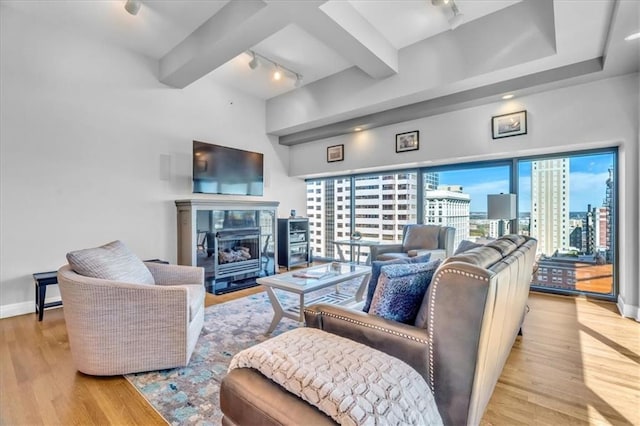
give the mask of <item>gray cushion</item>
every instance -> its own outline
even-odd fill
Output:
[[[451,256],[445,259],[443,263],[461,262],[468,263],[483,268],[488,268],[495,263],[501,260],[502,256],[500,252],[492,247],[484,246],[471,249],[459,254]]]
[[[441,227],[437,225],[407,225],[407,229],[403,241],[403,247],[404,251],[419,249],[438,249],[439,234]]]
[[[462,253],[466,251],[474,248],[483,246],[483,244],[476,243],[468,240],[462,240],[458,246],[454,254],[455,255]]]
[[[430,259],[430,254],[422,256],[418,256],[411,258],[406,257],[381,261],[373,261],[371,267],[371,276],[368,285],[367,294],[363,311],[368,313],[371,303],[371,302],[377,286],[381,272],[382,267],[386,265],[396,264],[417,263],[427,263]]]
[[[409,324],[413,324],[423,301],[427,289],[431,282],[434,273],[442,260],[437,260],[426,263],[410,264],[388,265],[382,267],[382,272],[368,313],[387,319]]]
[[[519,246],[510,239],[504,238],[499,239],[486,244],[487,247],[491,247],[495,249],[500,252],[502,256],[506,256],[515,250]]]
[[[121,282],[139,284],[155,284],[154,278],[143,262],[120,241],[117,240],[99,247],[70,252],[66,256],[70,266],[78,274],[89,277]]]

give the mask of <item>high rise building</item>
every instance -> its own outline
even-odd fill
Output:
[[[569,158],[564,158],[532,161],[531,182],[531,236],[538,239],[538,252],[550,255],[557,251],[568,251],[570,247],[569,200]]]
[[[580,224],[580,226],[572,226],[570,234],[570,244],[571,248],[576,250],[581,251],[583,246],[583,228]]]
[[[605,206],[594,209],[595,213],[594,223],[595,233],[595,250],[599,252],[606,252],[609,248],[609,239],[607,233],[609,228],[608,221],[610,216],[608,207]]]
[[[423,175],[424,181],[424,190],[436,190],[439,184],[439,173],[426,173]]]
[[[463,188],[460,186],[438,186],[437,190],[427,190],[424,199],[424,220],[425,224],[431,224],[454,227],[456,230],[453,248],[457,247],[462,240],[469,239],[470,232],[470,195],[462,192]]]
[[[612,232],[613,218],[612,214],[613,208],[613,198],[614,182],[613,167],[608,168],[609,176],[606,182],[606,188],[605,199],[602,207],[607,207],[606,235],[606,244],[607,248],[606,250],[605,257],[607,262],[613,262],[613,247]]]
[[[363,176],[355,177],[353,190],[354,204],[353,218],[354,226],[351,230],[351,178],[343,178],[312,181],[307,182],[307,213],[310,223],[310,241],[314,257],[336,258],[336,248],[332,241],[349,239],[353,231],[359,231],[363,239],[379,241],[383,243],[400,243],[402,239],[402,231],[405,224],[417,223],[417,173],[408,172]],[[437,189],[439,177],[438,173],[429,173],[424,175],[424,189]],[[361,261],[365,260],[368,250],[363,248]]]
[[[372,240],[387,243],[397,243],[402,241],[402,230],[405,224],[417,222],[417,173],[395,173],[365,176],[355,178],[353,191],[354,203],[353,214],[351,210],[351,178],[344,178],[310,181],[307,185],[307,215],[310,221],[311,240],[314,256],[318,257],[333,258],[337,257],[334,241],[349,239],[353,231],[358,231],[364,240]],[[361,252],[362,257],[359,261],[364,261],[368,251],[365,247]],[[352,213],[354,226],[352,231]]]

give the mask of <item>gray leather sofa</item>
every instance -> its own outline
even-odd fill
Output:
[[[454,246],[455,228],[451,227],[436,225],[410,224],[403,227],[403,242],[400,244],[386,244],[374,245],[370,247],[370,260],[388,260],[402,258],[407,258],[431,254],[431,260],[439,259],[443,259],[453,254],[455,248]]]
[[[443,421],[448,425],[478,425],[524,319],[537,243],[535,239],[514,235],[508,235],[481,247],[447,258],[436,271],[414,326],[387,320],[359,311],[331,305],[315,305],[304,310],[308,327],[315,327],[357,341],[383,351],[409,364],[423,376],[432,390]],[[252,369],[237,369],[231,371],[222,382],[220,399],[224,425],[267,425],[334,424],[333,420],[312,406],[294,396]]]

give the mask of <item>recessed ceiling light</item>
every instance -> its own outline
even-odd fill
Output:
[[[633,40],[640,39],[640,32],[636,32],[636,33],[631,34],[624,39],[624,40],[629,41]]]
[[[364,130],[360,127],[356,127],[355,129],[354,127],[354,131],[358,132]]]
[[[512,99],[515,96],[512,94],[505,94],[507,95],[503,95],[502,98],[504,100]]]

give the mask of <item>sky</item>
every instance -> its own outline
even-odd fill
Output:
[[[606,181],[609,175],[608,170],[613,164],[613,153],[571,156],[569,169],[570,173],[569,185],[570,189],[570,211],[586,211],[588,203],[593,207],[602,206],[605,197]],[[475,212],[486,212],[487,194],[509,193],[509,172],[506,166],[494,167],[440,172],[440,185],[463,185],[463,192],[471,195],[471,202],[470,211]],[[531,185],[531,161],[521,161],[519,165],[519,209],[521,213],[530,211],[531,199],[530,189]]]

